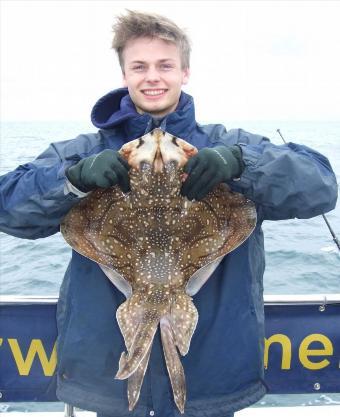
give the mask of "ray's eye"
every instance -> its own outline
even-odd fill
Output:
[[[177,144],[177,139],[174,135],[172,138],[172,142],[175,146],[179,147],[178,142]]]
[[[142,146],[145,142],[142,138],[139,138],[139,143],[136,148],[138,148]]]

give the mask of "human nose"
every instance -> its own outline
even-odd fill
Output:
[[[158,68],[153,67],[149,67],[146,74],[146,81],[151,82],[155,82],[159,81],[160,77],[160,75],[157,69]]]

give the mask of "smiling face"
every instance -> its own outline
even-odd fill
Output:
[[[189,69],[182,69],[179,47],[174,43],[165,41],[159,38],[138,38],[129,41],[123,51],[124,67],[124,75],[123,73],[124,85],[128,88],[130,96],[135,105],[138,112],[142,114],[146,112],[158,117],[162,117],[176,109],[181,92],[181,87],[189,81]]]

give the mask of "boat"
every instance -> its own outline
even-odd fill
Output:
[[[265,381],[270,394],[285,394],[340,393],[340,294],[314,295],[265,295],[265,329],[264,352]],[[57,330],[55,317],[58,298],[54,296],[10,296],[2,295],[0,299],[0,402],[53,402],[58,401],[55,394],[56,380],[55,371],[57,362],[56,355],[56,342]],[[340,404],[331,406],[307,407],[275,407],[275,417],[288,416],[331,417],[340,415]],[[50,417],[93,417],[95,413],[75,409],[66,403],[64,413],[56,412],[39,412],[29,413],[11,412],[11,417],[41,417],[46,414]],[[273,414],[273,407],[249,407],[236,413],[236,417],[265,417]]]

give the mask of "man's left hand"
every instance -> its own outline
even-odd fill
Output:
[[[220,146],[212,148],[203,148],[194,156],[188,161],[184,168],[184,172],[189,175],[182,186],[181,194],[191,200],[201,200],[219,183],[228,181],[232,179],[240,176],[244,168],[241,148],[237,145],[232,146]]]

